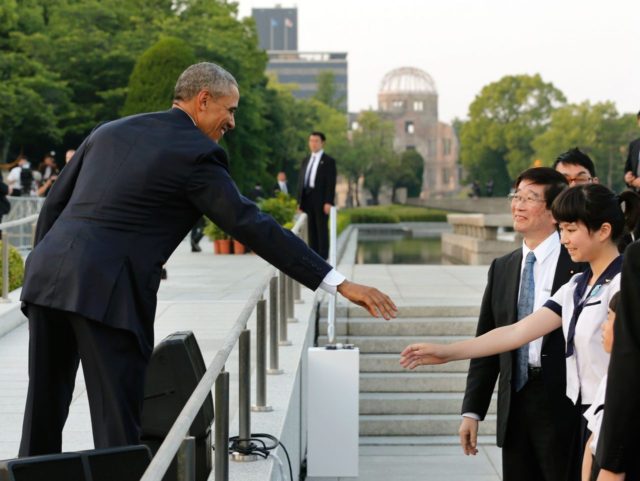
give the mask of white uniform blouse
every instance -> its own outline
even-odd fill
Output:
[[[566,393],[575,405],[580,397],[581,405],[589,405],[593,403],[601,380],[607,373],[610,355],[604,351],[601,340],[601,325],[607,318],[608,307],[610,299],[620,289],[620,268],[611,272],[600,286],[588,286],[584,294],[588,297],[578,318],[575,330],[574,344],[575,348],[572,354],[566,358]],[[576,274],[547,301],[544,305],[562,317],[562,326],[565,339],[565,346],[568,338],[570,322],[574,311],[574,292],[578,283],[584,275],[590,275],[590,269],[585,272]],[[614,263],[618,262],[621,268],[621,263],[617,258]]]

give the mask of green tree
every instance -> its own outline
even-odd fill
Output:
[[[349,159],[356,162],[360,175],[364,176],[364,185],[372,195],[373,204],[379,204],[379,194],[382,187],[389,183],[389,171],[397,161],[398,154],[393,150],[393,141],[395,133],[393,122],[384,120],[378,113],[371,111],[366,111],[361,113],[358,119],[359,128],[353,132],[351,146],[352,152]]]
[[[552,165],[557,156],[570,148],[578,147],[592,158],[596,168],[596,172],[602,183],[615,190],[624,189],[623,174],[625,148],[630,136],[629,127],[633,127],[632,115],[620,116],[612,102],[605,102],[592,104],[587,101],[580,104],[570,104],[556,110],[551,116],[551,121],[547,130],[536,137],[532,142],[537,158],[541,159],[545,165]]]
[[[323,71],[318,74],[317,79],[317,90],[313,97],[313,98],[334,109],[340,111],[346,111],[345,96],[338,93],[335,81],[335,75],[333,71]]]
[[[460,158],[470,180],[479,180],[482,184],[490,179],[494,179],[494,193],[503,194],[508,192],[511,182],[519,173],[532,165],[534,152],[531,144],[532,140],[546,129],[553,111],[566,102],[562,92],[536,74],[532,76],[528,75],[506,76],[499,80],[484,87],[469,107],[469,120],[462,125],[460,134],[461,146]]]
[[[192,49],[182,40],[170,37],[166,37],[161,39],[141,55],[136,63],[130,78],[127,96],[121,115],[129,115],[144,112],[167,110],[171,104],[176,80],[181,73],[189,66],[197,62]]]

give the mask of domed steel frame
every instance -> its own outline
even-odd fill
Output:
[[[388,72],[384,77],[380,85],[379,94],[394,93],[410,93],[433,94],[437,94],[436,86],[432,77],[425,71],[412,67],[401,67]]]

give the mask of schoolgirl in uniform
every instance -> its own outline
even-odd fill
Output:
[[[619,290],[622,261],[617,244],[626,233],[626,219],[636,215],[640,209],[640,197],[633,192],[627,191],[618,196],[602,185],[586,184],[569,188],[558,196],[552,206],[552,213],[559,226],[561,241],[574,262],[586,262],[590,266],[583,272],[575,275],[546,302],[544,306],[518,322],[495,329],[477,338],[446,345],[426,343],[411,344],[402,351],[400,363],[405,367],[412,369],[420,365],[439,364],[461,359],[484,357],[516,349],[562,326],[566,344],[567,395],[576,406],[576,413],[582,420],[580,433],[576,433],[576,448],[581,453],[590,434],[581,415],[593,402],[601,380],[606,374],[610,357],[601,344],[601,324],[606,320],[610,299]]]

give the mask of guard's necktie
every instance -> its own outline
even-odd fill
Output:
[[[310,160],[308,164],[305,180],[305,182],[304,186],[306,187],[310,187],[310,183],[314,165],[317,155],[316,153],[312,154]]]
[[[525,261],[525,265],[521,277],[519,296],[517,307],[518,322],[519,321],[533,312],[535,293],[535,287],[533,271],[536,259],[534,254],[531,250],[527,255]],[[525,385],[528,379],[528,368],[529,344],[527,343],[519,348],[516,352],[516,360],[515,383],[514,385],[516,392],[520,391]]]

